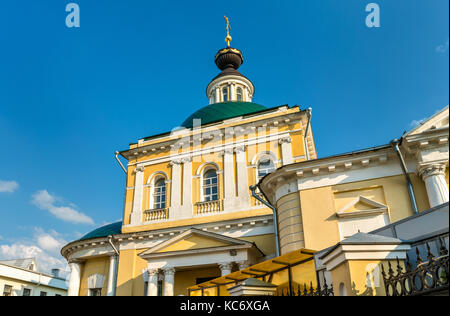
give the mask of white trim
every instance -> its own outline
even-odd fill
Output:
[[[366,244],[362,245],[340,245],[325,257],[322,259],[327,271],[331,271],[344,262],[350,260],[393,260],[397,258],[401,260],[406,259],[406,254],[411,248],[411,246],[407,244]]]
[[[246,139],[210,147],[206,147],[192,151],[187,151],[176,155],[177,159],[187,158],[205,155],[213,153],[219,153],[225,150],[229,149],[233,149],[237,147],[245,145],[249,146],[256,145],[262,143],[274,142],[286,137],[293,133],[303,130],[301,128],[296,130],[285,131],[278,133],[259,136],[250,139]],[[172,161],[174,157],[170,155],[163,157],[150,159],[132,163],[127,164],[130,167],[135,165],[138,166],[146,166],[165,162]],[[209,133],[204,132],[205,135]]]
[[[210,165],[214,166],[214,170],[215,168],[216,172],[219,172],[220,170],[220,168],[218,164],[214,162],[211,161],[203,163],[197,168],[196,172],[196,176],[200,176],[201,178],[202,174],[207,170],[203,170],[203,168],[205,168],[209,165]]]

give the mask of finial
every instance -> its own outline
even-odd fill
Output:
[[[226,29],[227,31],[227,35],[225,39],[225,40],[227,43],[227,47],[230,47],[230,43],[232,39],[232,38],[229,33],[229,31],[231,28],[229,23],[229,19],[225,16],[223,17],[225,18],[227,25]]]

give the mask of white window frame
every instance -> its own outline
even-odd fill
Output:
[[[211,166],[212,167],[206,168],[204,169],[202,173],[201,182],[201,201],[205,202],[214,201],[218,201],[220,197],[219,192],[219,177],[218,170],[215,168]],[[206,174],[211,171],[215,171],[216,175],[216,181],[215,186],[212,182],[212,184],[205,184],[206,179],[212,179],[210,178],[206,178]],[[216,193],[210,193],[209,195],[206,195],[205,191],[207,187],[211,188],[211,192],[214,185],[216,188]],[[207,199],[208,196],[213,196],[216,195],[217,197],[216,199],[212,199],[208,200]]]
[[[257,182],[266,175],[273,172],[277,169],[276,164],[276,162],[271,155],[269,155],[265,154],[260,157],[259,158],[256,164],[256,178]],[[260,163],[264,162],[262,161],[271,161],[273,167],[272,171],[268,172],[267,172],[262,176],[260,176]],[[268,169],[266,170],[270,170],[270,168],[264,168],[263,170]]]
[[[164,177],[160,176],[161,177],[155,177],[150,192],[151,195],[150,200],[150,206],[149,204],[150,209],[163,209],[167,208],[167,181]],[[161,181],[165,182],[164,183],[164,192],[157,192],[158,188],[161,188],[156,186],[156,184]],[[159,196],[164,197],[164,202],[157,202],[156,201],[156,197]],[[161,204],[160,205],[163,203],[163,207],[158,207],[157,208],[157,204]]]
[[[243,89],[239,86],[237,87],[236,88],[236,101],[243,102],[244,100],[244,94]],[[240,92],[241,100],[239,100],[238,96],[239,94],[239,90]]]
[[[225,102],[231,101],[230,100],[230,92],[228,86],[223,86],[221,90],[222,97],[222,101]],[[225,99],[225,94],[227,97],[226,101]],[[226,93],[226,94],[224,93],[225,91]]]

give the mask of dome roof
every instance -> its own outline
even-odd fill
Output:
[[[266,107],[261,105],[250,102],[242,102],[234,101],[236,102],[231,102],[215,103],[204,107],[200,109],[191,115],[183,122],[181,126],[187,128],[193,128],[193,119],[201,119],[201,125],[204,125],[215,122],[256,112],[262,111],[267,109]]]
[[[88,233],[79,239],[80,240],[84,240],[88,239],[106,237],[110,235],[114,235],[119,234],[121,233],[122,221],[110,224],[98,228]]]

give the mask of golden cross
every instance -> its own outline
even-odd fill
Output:
[[[227,35],[225,39],[225,40],[227,43],[228,47],[230,47],[230,43],[232,39],[232,38],[229,33],[229,31],[231,28],[229,23],[229,19],[225,16],[223,17],[225,18],[227,25],[226,29],[227,31]]]

